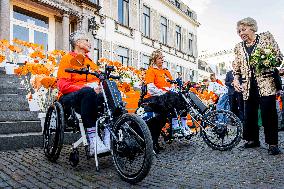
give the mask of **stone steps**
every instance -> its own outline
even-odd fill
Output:
[[[24,87],[20,86],[22,87],[7,86],[4,86],[0,87],[0,94],[17,94],[26,95],[26,91]]]
[[[41,147],[43,142],[41,125],[38,116],[38,112],[30,112],[28,102],[26,98],[26,92],[24,87],[20,83],[21,81],[19,77],[15,75],[7,75],[2,70],[0,73],[0,150],[13,150],[23,148],[37,147]]]
[[[27,102],[27,100],[25,96],[26,95],[14,94],[0,94],[0,102],[10,102],[8,101],[17,102],[21,102],[19,103]]]
[[[7,101],[3,101],[5,102],[0,102],[1,104],[0,108],[0,112],[3,111],[29,111],[29,106],[27,101],[25,102],[17,102],[11,101],[13,102],[9,101],[11,102]]]
[[[24,88],[20,83],[19,77],[15,75],[6,75],[0,68],[0,150],[14,150],[24,148],[43,147],[43,142],[42,129],[38,115],[39,112],[33,112],[29,111],[28,102],[26,98],[26,92]],[[68,133],[64,133],[64,144],[71,144],[80,138],[80,134]]]
[[[0,122],[0,136],[3,135],[11,134],[24,133],[29,133],[36,132],[34,133],[42,132],[42,130],[41,126],[40,121],[23,121],[11,122],[5,121],[7,122]]]
[[[43,147],[43,136],[41,132],[34,132],[30,133],[22,133],[14,134],[0,135],[0,150],[4,151],[9,150],[15,150],[24,148]],[[70,145],[79,139],[80,135],[77,133],[64,133],[64,144],[66,144]]]
[[[11,121],[37,121],[39,120],[38,116],[38,112],[22,111],[0,111],[0,122]]]

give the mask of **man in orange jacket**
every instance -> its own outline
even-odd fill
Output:
[[[82,75],[74,73],[66,73],[65,68],[78,69],[90,67],[90,69],[94,71],[98,69],[97,65],[88,57],[87,53],[90,51],[91,47],[88,37],[86,33],[82,31],[76,31],[70,35],[70,39],[73,50],[67,54],[63,56],[60,62],[57,77],[58,79],[57,84],[59,91],[62,94],[60,100],[63,104],[63,105],[67,110],[71,107],[73,107],[77,113],[80,113],[84,125],[87,129],[90,145],[90,153],[93,154],[94,153],[95,122],[96,124],[98,109],[97,111],[98,104],[102,103],[101,89],[98,83],[99,79],[94,76],[82,74]],[[93,87],[87,86],[91,82]],[[104,141],[107,143],[110,141]]]

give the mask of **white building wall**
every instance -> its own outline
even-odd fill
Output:
[[[88,30],[88,19],[95,16],[97,23],[101,26],[98,30],[96,38],[101,39],[102,43],[102,55],[115,61],[116,57],[115,51],[119,45],[130,49],[130,61],[135,61],[135,66],[141,67],[141,60],[142,54],[149,55],[156,49],[162,49],[166,61],[170,63],[173,76],[176,77],[176,66],[183,66],[184,74],[184,80],[188,80],[187,75],[193,70],[197,70],[196,56],[191,56],[187,49],[189,33],[192,33],[196,38],[199,23],[191,18],[167,0],[135,0],[129,1],[129,28],[117,23],[118,15],[118,0],[101,0],[99,5],[103,7],[98,14],[94,14],[94,8],[86,5],[82,6],[77,5],[85,2],[69,3],[63,0],[51,0],[47,2],[48,6],[43,3],[38,4],[37,1],[19,0],[10,0],[10,19],[11,23],[10,32],[10,40],[13,40],[13,6],[15,5],[45,16],[49,17],[48,40],[48,50],[54,50],[57,37],[55,31],[62,30],[61,21],[63,14],[70,14],[70,20],[77,21],[76,28]],[[150,18],[151,28],[151,34],[150,39],[144,37],[141,31],[141,24],[144,4],[150,8],[151,12]],[[168,19],[168,37],[171,42],[166,45],[161,44],[159,40],[160,34],[160,19],[162,15]],[[176,24],[182,28],[182,41],[182,50],[178,51],[175,47],[175,30]],[[53,4],[56,4],[57,8],[53,8]],[[198,48],[195,45],[194,50]],[[92,37],[91,32],[88,34]]]
[[[226,75],[226,72],[230,71],[232,68],[232,63],[234,60],[234,55],[233,50],[223,50],[225,51],[220,51],[215,53],[209,54],[204,54],[199,57],[199,59],[200,59],[208,63],[208,64],[212,70],[216,75],[219,79],[224,80]],[[221,64],[223,63],[225,64],[224,69],[225,69],[225,73],[221,73],[220,63]]]

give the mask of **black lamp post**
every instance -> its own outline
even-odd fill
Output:
[[[88,31],[91,31],[94,38],[95,38],[96,34],[97,36],[97,31],[99,28],[99,26],[96,22],[95,17],[91,17],[93,18],[89,18],[88,21]]]

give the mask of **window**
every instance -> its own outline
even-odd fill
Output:
[[[13,30],[12,28],[13,34],[13,39],[16,39],[15,38],[29,42],[35,43],[43,46],[44,50],[48,50],[48,46],[49,24],[49,18],[45,16],[30,11],[16,6],[13,6],[13,18],[12,22]]]
[[[171,67],[170,62],[167,61],[166,60],[164,64],[166,69],[171,70]]]
[[[181,66],[178,65],[177,64],[176,69],[177,74],[180,73],[182,74],[183,72],[182,73],[183,70]]]
[[[193,34],[189,33],[189,47],[188,45],[189,49],[189,54],[192,55],[193,55]]]
[[[118,0],[118,21],[122,24],[126,26],[129,26],[129,0]]]
[[[219,71],[220,75],[225,75],[227,71],[226,69],[226,65],[225,62],[221,62],[220,64],[219,62],[219,67],[220,73]]]
[[[165,17],[161,17],[161,34],[160,39],[163,44],[167,44],[167,29],[168,31],[167,19]]]
[[[193,16],[193,15],[192,11],[188,10],[187,11],[187,15],[192,18]]]
[[[145,6],[143,6],[143,34],[148,37],[150,37],[150,8],[149,8]]]
[[[93,59],[96,64],[101,57],[101,40],[97,39],[94,39],[94,58]]]
[[[127,48],[122,47],[118,47],[117,51],[118,59],[119,57],[118,61],[119,61],[125,66],[130,66],[129,59],[129,49]]]
[[[181,48],[181,27],[180,26],[176,26],[176,47],[180,52]]]
[[[146,55],[143,54],[142,56],[141,65],[142,68],[148,69],[150,62],[150,57]]]
[[[179,10],[180,8],[180,2],[177,0],[175,0],[175,5]]]

